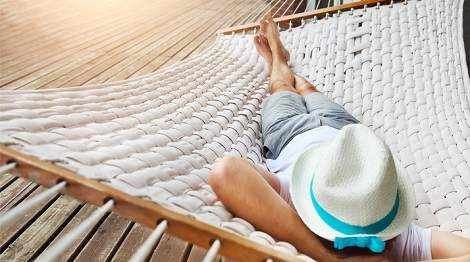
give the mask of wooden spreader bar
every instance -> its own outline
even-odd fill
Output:
[[[324,17],[328,14],[333,15],[338,13],[338,11],[345,12],[350,11],[352,7],[352,9],[358,9],[362,8],[366,5],[370,7],[374,6],[378,3],[382,5],[390,4],[392,2],[402,2],[403,0],[396,1],[384,0],[362,0],[364,1],[355,2],[347,4],[325,8],[317,10],[301,13],[280,17],[274,19],[275,22],[281,24],[300,22],[303,20],[311,19],[315,17],[319,19]],[[216,34],[224,34],[228,35],[234,33],[239,33],[245,31],[250,31],[255,29],[255,28],[259,29],[259,22],[255,22],[257,23],[252,23],[224,29],[218,30]]]
[[[269,258],[273,261],[302,261],[297,258],[254,242],[192,218],[166,209],[154,203],[127,194],[93,180],[88,179],[68,170],[47,162],[17,152],[0,144],[0,165],[16,162],[16,167],[9,172],[47,187],[51,187],[63,181],[67,181],[67,186],[60,192],[85,202],[101,207],[107,200],[111,199],[115,201],[112,212],[154,229],[160,221],[167,220],[168,226],[165,233],[172,235],[208,250],[214,240],[218,239],[221,243],[219,254],[241,261],[265,261]]]

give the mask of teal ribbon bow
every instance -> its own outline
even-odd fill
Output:
[[[372,252],[379,253],[383,251],[385,247],[385,242],[381,240],[376,236],[372,236],[377,234],[387,228],[392,223],[398,212],[399,208],[399,194],[397,192],[394,206],[390,212],[380,220],[372,224],[365,226],[360,226],[349,224],[338,219],[321,207],[321,206],[317,201],[313,192],[313,181],[315,176],[316,166],[310,184],[310,197],[314,208],[319,216],[329,227],[345,235],[350,235],[345,237],[335,237],[334,247],[341,250],[347,247],[353,247],[355,246],[365,248],[369,248]],[[366,236],[353,236],[351,235],[365,235]]]
[[[334,243],[334,247],[341,250],[347,247],[354,247],[369,248],[372,252],[377,253],[381,253],[385,248],[386,243],[375,236],[366,236],[362,237],[336,237]]]

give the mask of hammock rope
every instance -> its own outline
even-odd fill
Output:
[[[232,216],[217,199],[207,183],[207,175],[214,163],[221,157],[228,155],[242,156],[258,164],[263,163],[259,108],[267,93],[268,72],[264,62],[255,51],[252,35],[220,35],[212,47],[203,55],[147,76],[110,84],[50,90],[0,92],[0,132],[19,143],[8,146],[13,150],[40,158],[65,158],[68,163],[55,163],[89,179],[100,180],[104,185],[153,202],[167,209],[217,227],[301,259],[308,259],[288,243],[277,241],[264,232],[256,231],[249,222]],[[469,77],[461,40],[461,1],[428,0],[376,6],[352,10],[347,6],[326,19],[314,19],[300,27],[281,32],[281,39],[291,54],[291,69],[312,82],[320,90],[381,136],[409,173],[416,193],[416,223],[427,228],[437,228],[470,238],[470,140]],[[220,252],[224,250],[224,239],[220,239]]]

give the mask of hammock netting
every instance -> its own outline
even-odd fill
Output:
[[[258,164],[264,163],[260,130],[260,105],[268,93],[268,71],[265,63],[255,50],[252,35],[220,35],[212,46],[202,55],[179,63],[169,68],[143,77],[100,85],[32,91],[0,91],[0,120],[1,140],[17,151],[48,161],[132,195],[147,199],[169,209],[302,258],[292,245],[277,241],[266,233],[257,231],[245,220],[232,216],[223,206],[207,183],[208,173],[218,159],[226,155],[243,156]],[[461,31],[462,1],[428,0],[374,7],[336,14],[321,20],[307,21],[303,26],[281,32],[281,39],[291,54],[290,64],[294,72],[305,77],[321,91],[382,137],[410,175],[416,195],[415,223],[426,228],[438,228],[470,238],[470,132],[469,81]]]

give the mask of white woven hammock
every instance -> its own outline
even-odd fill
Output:
[[[97,180],[132,195],[147,199],[167,208],[302,258],[291,244],[276,241],[265,233],[257,231],[246,221],[232,216],[219,201],[207,183],[208,172],[216,161],[224,155],[244,156],[256,163],[263,163],[259,107],[267,93],[267,68],[254,49],[253,36],[220,36],[205,54],[144,77],[108,84],[48,90],[0,92],[0,120],[1,140],[17,151],[46,160],[65,160],[56,164],[93,180]],[[416,195],[416,223],[426,228],[438,228],[470,238],[470,85],[462,38],[462,1],[424,0],[357,10],[331,16],[281,33],[281,39],[291,53],[291,65],[294,71],[310,80],[320,90],[381,136],[405,167],[411,177]]]

